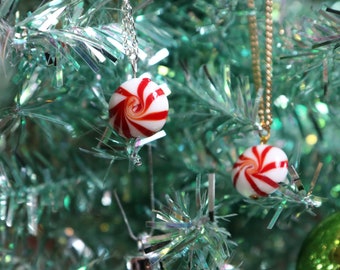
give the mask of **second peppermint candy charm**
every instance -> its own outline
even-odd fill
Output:
[[[163,90],[158,85],[147,78],[135,78],[123,83],[115,92],[112,96],[109,102],[109,113],[110,123],[117,132],[123,137],[128,138],[148,137],[161,130],[164,125],[165,124],[169,109],[168,100]]]
[[[268,145],[259,145],[248,148],[238,159],[234,165],[232,171],[232,177],[233,185],[241,195],[252,198],[265,197],[272,193],[279,188],[279,183],[285,181],[288,171],[288,159],[285,153],[279,148]]]

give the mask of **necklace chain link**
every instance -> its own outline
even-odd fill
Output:
[[[124,51],[125,55],[129,58],[133,71],[134,75],[135,78],[136,76],[137,69],[138,53],[138,45],[137,36],[136,32],[134,19],[132,13],[132,8],[129,2],[129,0],[123,0],[122,9],[123,16],[122,21],[122,31],[123,43]]]
[[[261,143],[265,143],[269,140],[270,136],[270,127],[272,123],[272,110],[271,106],[272,100],[272,81],[273,65],[272,56],[273,40],[273,22],[272,18],[273,2],[272,0],[266,0],[265,23],[266,21],[265,30],[266,33],[265,38],[265,85],[264,94],[260,101],[258,110],[258,114],[261,126],[265,133],[260,133]],[[259,43],[257,31],[257,21],[255,12],[252,12],[248,17],[248,21],[250,36],[250,41],[252,57],[252,66],[254,81],[254,85],[257,92],[262,91],[263,87],[262,85],[261,70]],[[254,0],[248,0],[248,7],[255,11],[255,5]]]

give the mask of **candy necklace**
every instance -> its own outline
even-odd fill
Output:
[[[264,197],[269,195],[279,188],[279,183],[285,181],[288,171],[288,159],[285,153],[279,148],[272,146],[266,144],[270,137],[270,129],[272,122],[272,112],[271,108],[272,98],[272,76],[273,66],[272,57],[273,27],[272,12],[273,0],[265,0],[266,10],[265,14],[266,20],[265,33],[266,31],[265,42],[265,88],[259,104],[258,114],[261,128],[259,135],[261,144],[247,149],[238,159],[234,165],[232,171],[232,177],[233,185],[242,196],[253,198]],[[255,90],[259,93],[263,89],[262,84],[260,60],[258,35],[257,34],[257,26],[254,0],[248,0],[248,7],[254,11],[248,17],[252,58],[252,66]]]

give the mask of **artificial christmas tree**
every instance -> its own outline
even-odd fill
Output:
[[[2,0],[0,4],[0,71],[2,82],[0,86],[0,211],[1,269],[295,269],[299,259],[300,248],[309,231],[330,214],[339,210],[339,146],[337,142],[339,99],[338,43],[339,39],[339,4],[334,2],[205,0],[185,1],[126,1],[67,0],[39,1]],[[162,124],[150,133],[131,135],[132,126],[121,120],[112,122],[113,113],[110,98],[120,94],[121,85],[131,80],[156,82],[154,91],[141,102],[133,99],[131,112],[138,113],[145,101],[149,106],[160,97],[168,98],[151,113],[162,111]],[[246,149],[262,149],[267,140],[275,149],[285,153],[279,167],[285,170],[277,181],[277,172],[269,176],[276,180],[274,189],[255,197],[249,187],[233,185],[238,157],[245,157]],[[251,169],[242,175],[244,181],[252,181],[249,176],[268,180],[268,175],[253,175],[255,163],[249,162]],[[330,264],[316,269],[338,269],[335,252]],[[144,97],[142,89],[137,93]]]

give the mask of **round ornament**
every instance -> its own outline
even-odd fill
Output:
[[[296,270],[317,270],[340,269],[340,212],[338,212],[328,217],[316,226],[307,236],[303,243],[298,257]]]
[[[111,97],[109,104],[109,120],[114,129],[123,137],[128,138],[149,137],[162,129],[166,121],[169,107],[168,100],[163,90],[155,83],[148,78],[134,78],[121,84]]]
[[[279,188],[279,183],[285,180],[288,172],[288,159],[285,153],[279,148],[268,145],[261,144],[261,145],[250,147],[240,156],[234,165],[232,171],[232,177],[233,185],[241,195],[252,198],[265,197],[272,193]]]

